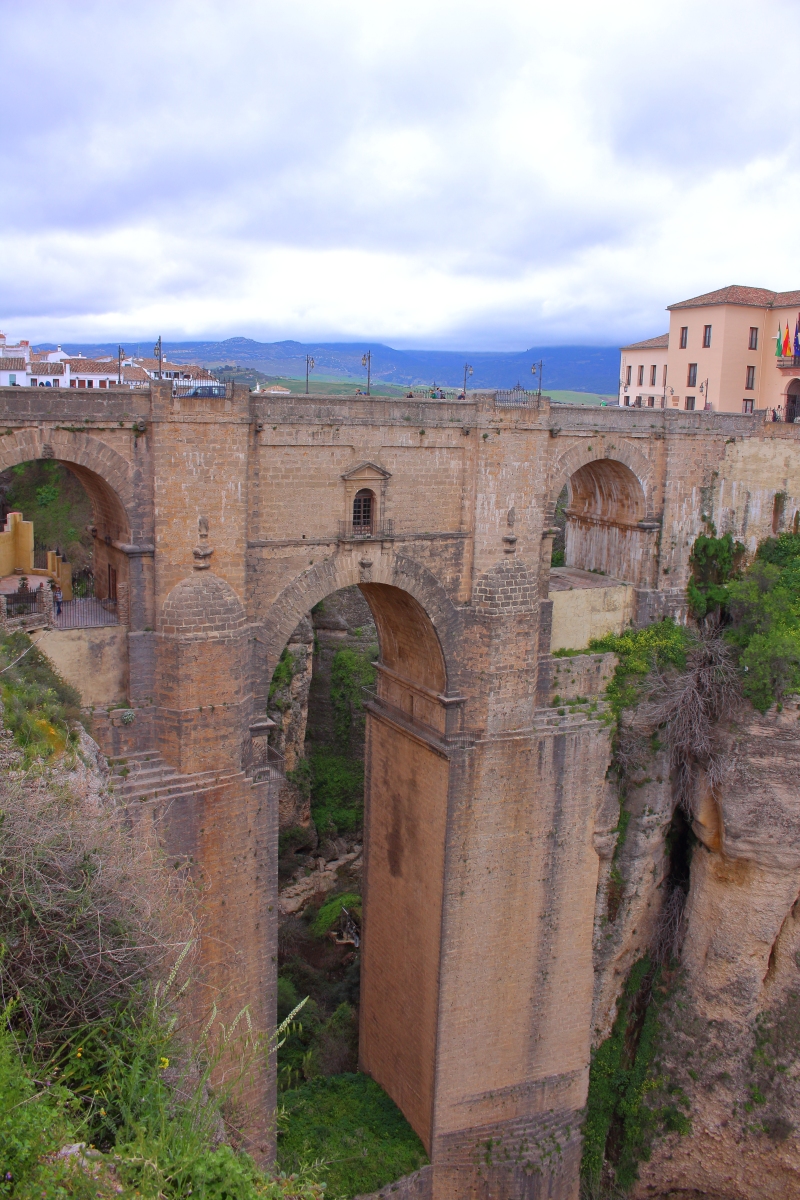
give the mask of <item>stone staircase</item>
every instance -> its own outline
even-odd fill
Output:
[[[582,705],[572,711],[567,703],[558,707],[539,707],[534,710],[534,728],[538,730],[550,730],[561,733],[572,732],[588,726],[598,726],[605,723],[605,719],[608,705],[601,700],[593,711],[588,711],[590,704]]]
[[[208,788],[235,777],[236,772],[208,771],[185,775],[180,773],[164,761],[159,752],[151,750],[108,759],[111,771],[110,784],[116,797],[123,801],[134,800],[145,801],[173,799]]]

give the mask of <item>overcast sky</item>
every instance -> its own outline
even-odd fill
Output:
[[[398,346],[502,349],[561,343],[614,344],[664,331],[666,304],[730,283],[800,289],[800,53],[800,6],[796,0],[654,0],[556,3],[539,0],[128,0],[0,0],[4,48],[0,148],[0,326],[8,335],[57,340],[245,335],[263,339],[382,340]]]

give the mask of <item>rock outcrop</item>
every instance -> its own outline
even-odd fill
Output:
[[[284,758],[286,771],[291,773],[296,771],[299,763],[305,758],[305,741],[308,716],[308,698],[312,680],[313,658],[313,630],[309,617],[304,617],[293,632],[286,647],[286,655],[275,674],[268,698],[267,713],[276,726],[269,740]],[[282,784],[279,797],[279,822],[281,829],[311,826],[311,813],[308,789],[287,777]]]

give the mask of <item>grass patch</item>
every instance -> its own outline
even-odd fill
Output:
[[[280,1128],[278,1147],[278,1167],[287,1173],[299,1169],[303,1163],[319,1158],[325,1161],[324,1173],[329,1200],[348,1200],[360,1193],[369,1193],[417,1169],[428,1161],[422,1144],[397,1107],[376,1083],[366,1075],[358,1073],[314,1079],[283,1096],[284,1119]]]
[[[0,640],[0,668],[7,668],[0,677],[0,693],[4,707],[5,725],[13,732],[15,739],[24,752],[24,766],[28,766],[35,760],[55,757],[77,739],[72,726],[81,718],[81,700],[79,692],[60,677],[46,658],[34,645],[26,634],[18,631]]]

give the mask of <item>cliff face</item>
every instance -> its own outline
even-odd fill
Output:
[[[680,979],[662,1014],[662,1068],[689,1099],[692,1133],[686,1136],[671,1134],[656,1146],[650,1162],[642,1165],[636,1197],[657,1195],[669,1189],[691,1189],[737,1200],[800,1196],[800,856],[800,706],[793,701],[781,713],[774,709],[763,717],[745,705],[716,737],[728,771],[715,795],[701,778],[696,795],[694,831],[700,842],[692,856]]]
[[[309,619],[304,617],[290,637],[283,660],[275,674],[268,698],[267,714],[277,724],[270,741],[284,757],[287,772],[294,772],[305,757],[305,741],[308,716],[308,700],[312,677],[313,651],[313,630]],[[279,798],[279,823],[281,829],[310,826],[311,821],[310,801],[307,791],[289,778],[282,783]]]
[[[763,717],[746,704],[716,734],[717,752],[727,766],[721,785],[713,792],[702,775],[697,781],[691,836],[682,838],[687,873],[682,881],[676,855],[682,818],[676,817],[665,754],[657,752],[627,786],[625,808],[630,816],[618,823],[619,806],[614,785],[598,818],[596,843],[602,860],[595,935],[596,975],[594,1025],[596,1045],[608,1036],[616,1015],[616,1002],[631,968],[663,935],[666,903],[677,890],[681,903],[688,886],[682,921],[677,907],[679,963],[663,976],[669,995],[660,1013],[656,1049],[650,1072],[652,1106],[667,1099],[690,1121],[690,1132],[667,1134],[654,1142],[650,1162],[642,1162],[632,1194],[636,1198],[696,1195],[723,1200],[749,1200],[800,1195],[800,706],[794,699],[781,712],[774,708]]]

